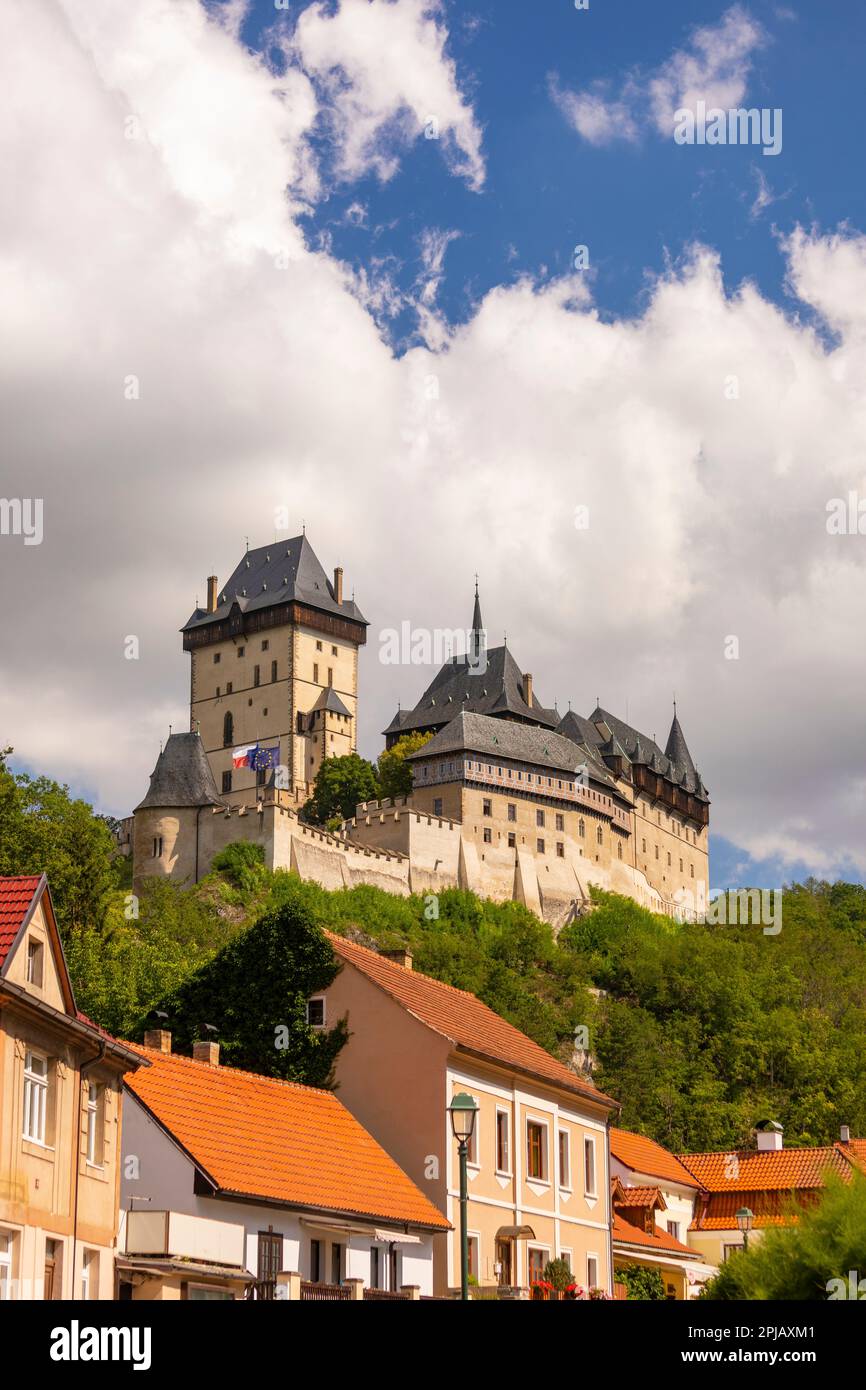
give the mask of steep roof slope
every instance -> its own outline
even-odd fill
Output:
[[[448,1221],[332,1093],[130,1044],[151,1066],[127,1080],[128,1089],[185,1150],[217,1190],[246,1197],[351,1214],[441,1230],[448,1229]]]
[[[170,735],[150,777],[150,786],[145,796],[135,809],[136,811],[149,807],[196,807],[208,805],[222,805],[210,765],[198,733],[189,732]]]
[[[0,970],[4,965],[6,958],[33,906],[36,895],[44,876],[36,875],[18,875],[0,878]]]
[[[670,1181],[683,1186],[694,1188],[701,1184],[680,1159],[653,1140],[641,1135],[613,1126],[610,1131],[610,1141],[611,1155],[625,1166],[634,1171]]]

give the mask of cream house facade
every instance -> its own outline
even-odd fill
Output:
[[[144,1065],[143,1059],[87,1021],[76,1008],[45,875],[0,879],[0,1300],[65,1299],[97,1300],[115,1297],[115,1258],[120,1175],[122,1076]]]
[[[353,942],[328,934],[343,968],[322,999],[322,1016],[328,1025],[346,1015],[351,1037],[336,1063],[340,1097],[456,1228],[434,1241],[434,1281],[437,1294],[459,1286],[459,1165],[447,1109],[455,1093],[469,1092],[479,1107],[469,1158],[469,1205],[470,1275],[479,1285],[527,1291],[552,1257],[566,1258],[579,1285],[611,1291],[608,1122],[617,1105],[470,995],[412,971],[410,958],[388,959]]]

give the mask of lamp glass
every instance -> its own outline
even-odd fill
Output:
[[[736,1218],[738,1227],[741,1232],[746,1233],[752,1229],[753,1217],[752,1211],[749,1208],[745,1207],[740,1209],[736,1212]]]
[[[474,1098],[466,1093],[462,1092],[453,1098],[449,1110],[454,1137],[460,1142],[467,1142],[472,1138],[478,1107]]]

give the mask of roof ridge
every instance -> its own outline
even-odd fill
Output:
[[[471,999],[488,1009],[491,1008],[470,991],[449,984],[421,971],[402,966],[391,960],[381,952],[361,944],[328,928],[322,928],[325,935],[364,952],[374,959],[397,972],[403,972],[416,980],[420,979],[444,989]]]
[[[780,1154],[787,1155],[803,1153],[816,1154],[823,1152],[832,1152],[839,1141],[835,1141],[831,1144],[816,1146],[790,1146],[779,1149],[739,1149],[731,1148],[709,1151],[698,1151],[688,1154],[679,1153],[674,1156],[684,1161],[687,1157],[695,1158],[726,1157],[732,1154],[739,1156],[755,1157],[767,1154]]]
[[[160,1049],[150,1048],[141,1043],[115,1039],[135,1051],[151,1056],[187,1064],[194,1068],[199,1068],[213,1075],[225,1075],[245,1078],[292,1090],[321,1095],[338,1102],[335,1092],[326,1089],[246,1070],[221,1063],[217,1065],[183,1054],[174,1052],[165,1053]]]

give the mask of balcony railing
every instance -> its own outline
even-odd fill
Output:
[[[301,1280],[301,1301],[350,1301],[352,1294],[351,1288],[346,1285],[338,1285],[312,1282]]]

